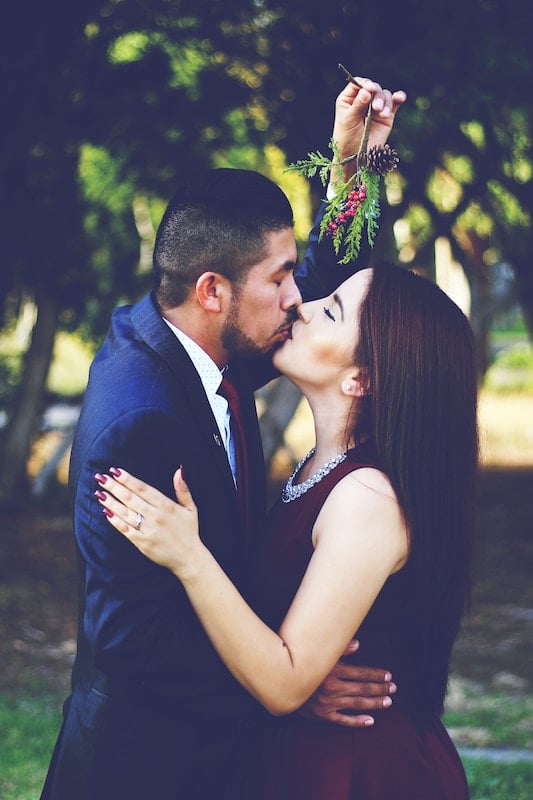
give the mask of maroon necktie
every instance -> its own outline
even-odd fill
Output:
[[[239,503],[243,522],[246,532],[248,531],[249,517],[248,474],[248,462],[246,442],[246,435],[243,423],[242,412],[238,392],[225,372],[222,381],[217,392],[227,400],[230,413],[230,426],[234,444],[236,467],[236,480]]]

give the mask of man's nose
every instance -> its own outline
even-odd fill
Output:
[[[287,287],[282,300],[282,307],[284,312],[297,307],[302,303],[302,296],[292,274],[287,282]]]

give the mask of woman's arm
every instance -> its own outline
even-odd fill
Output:
[[[389,575],[405,562],[407,551],[407,535],[399,507],[386,479],[375,470],[367,469],[349,474],[333,489],[321,511],[313,531],[314,553],[297,594],[278,633],[274,632],[255,615],[199,538],[196,508],[179,471],[176,475],[175,486],[180,506],[123,471],[113,479],[105,477],[106,498],[101,501],[112,524],[149,558],[172,570],[182,583],[193,607],[213,644],[236,679],[273,714],[285,714],[299,708],[316,689],[338,661],[348,643],[360,625]],[[142,515],[141,527],[136,531],[137,513]]]
[[[402,91],[391,92],[370,79],[357,77],[360,87],[351,82],[346,85],[336,99],[332,138],[336,143],[342,158],[348,158],[358,152],[363,136],[368,109],[371,105],[371,123],[368,148],[385,145],[393,127],[397,111],[406,100],[406,94]],[[308,246],[301,262],[295,272],[295,280],[305,302],[329,295],[345,280],[359,269],[369,266],[371,250],[367,237],[362,238],[360,252],[356,260],[344,265],[338,263],[341,256],[336,253],[331,240],[326,238],[320,239],[320,227],[326,204],[322,202],[309,235]],[[347,181],[353,174],[357,163],[353,159],[339,168],[342,179]],[[333,181],[339,176],[331,175]]]

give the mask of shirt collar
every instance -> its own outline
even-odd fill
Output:
[[[222,372],[213,360],[195,341],[165,318],[163,316],[163,320],[173,332],[183,346],[196,369],[204,387],[204,389],[208,397],[216,394],[222,380]]]

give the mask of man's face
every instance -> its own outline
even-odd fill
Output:
[[[250,269],[244,283],[233,288],[232,302],[222,333],[222,343],[231,355],[249,356],[262,355],[272,352],[276,347],[287,339],[294,316],[291,312],[301,301],[301,296],[293,277],[297,254],[293,228],[287,228],[280,231],[274,231],[267,235],[267,246],[265,258]]]

